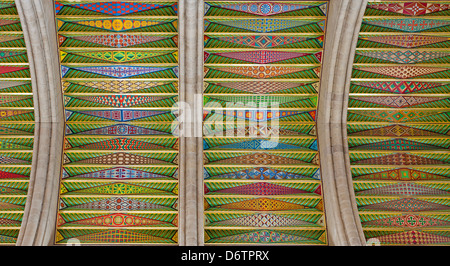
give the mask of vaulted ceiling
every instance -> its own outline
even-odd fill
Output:
[[[450,241],[449,225],[450,97],[450,1],[369,1],[356,36],[335,36],[327,31],[338,16],[330,8],[340,1],[206,1],[196,25],[186,25],[186,7],[174,0],[104,1],[85,0],[77,1],[55,1],[57,37],[61,76],[64,122],[63,164],[55,164],[61,171],[59,189],[55,244],[64,245],[75,239],[83,244],[184,244],[186,239],[186,228],[195,227],[201,240],[189,242],[210,245],[255,244],[331,245],[340,243],[335,236],[349,232],[328,232],[326,213],[332,221],[344,222],[358,217],[363,228],[354,228],[369,243],[385,245],[448,245]],[[0,1],[0,245],[12,245],[21,240],[21,223],[27,226],[27,204],[34,196],[35,154],[49,150],[33,137],[41,134],[34,122],[39,118],[39,103],[34,109],[33,97],[37,97],[33,67],[40,64],[28,59],[30,41],[24,35],[19,16],[20,5],[12,0]],[[350,84],[345,121],[334,126],[348,131],[329,134],[331,138],[343,140],[348,147],[349,164],[348,185],[341,183],[345,171],[328,176],[323,173],[336,168],[336,157],[347,154],[331,140],[330,154],[323,153],[324,133],[318,131],[324,113],[334,108],[320,104],[329,96],[333,106],[343,88],[328,90],[329,77],[344,74],[332,72],[341,68],[323,64],[329,47],[334,49],[335,40],[327,35],[346,41],[357,36],[356,50],[352,55]],[[185,165],[195,161],[186,150],[186,139],[174,134],[180,131],[178,102],[189,92],[185,73],[196,74],[203,85],[202,104],[196,111],[202,118],[203,134],[197,157],[203,156],[203,165]],[[345,201],[347,195],[355,208],[327,211],[327,200]],[[203,61],[203,74],[192,67],[190,50],[202,51],[196,63]],[[198,180],[202,187],[189,186],[200,194],[187,200],[186,181]],[[200,28],[204,29],[197,40],[186,38],[186,29]],[[348,65],[348,56],[340,52],[330,62]],[[329,182],[347,193],[331,196]],[[186,209],[197,214],[197,219],[187,220]]]
[[[449,52],[450,36],[449,3],[440,1],[418,2],[389,1],[369,3],[363,20],[354,61],[348,113],[348,139],[356,199],[365,235],[368,241],[385,245],[438,245],[450,242],[450,236],[448,231],[450,202],[448,197],[450,188],[448,164],[450,160],[450,138],[449,86],[450,78]]]
[[[318,155],[316,128],[316,115],[328,1],[271,3],[207,1],[205,5],[204,31],[204,142],[205,212],[205,244],[253,244],[257,243],[322,245],[327,244]]]
[[[0,244],[15,244],[19,233],[27,197],[31,169],[34,138],[34,117],[33,98],[28,60],[21,24],[17,10],[13,1],[1,1],[0,6]]]
[[[110,244],[150,243],[171,244],[177,243],[178,211],[178,138],[172,134],[176,118],[171,109],[178,97],[177,1],[169,1],[158,3],[148,1],[95,3],[91,1],[75,4],[71,1],[56,1],[56,10],[63,85],[66,123],[64,159],[56,239],[56,244],[63,244],[75,237],[81,243]]]

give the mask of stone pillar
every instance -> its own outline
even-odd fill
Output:
[[[349,159],[347,136],[347,113],[350,82],[357,42],[363,16],[368,0],[331,0],[330,4],[327,31],[325,39],[325,49],[321,83],[318,116],[318,140],[320,153],[321,173],[323,183],[324,205],[326,216],[326,223],[329,239],[329,244],[335,246],[358,246],[365,245],[365,240],[360,221],[356,204]]]
[[[203,245],[203,173],[202,169],[203,165],[202,134],[202,107],[203,53],[203,24],[202,20],[203,16],[203,2],[198,0],[179,0],[179,18],[180,84],[180,102],[184,102],[185,109],[179,111],[186,112],[184,117],[189,117],[189,121],[182,121],[180,145],[180,223],[179,244],[189,246]]]
[[[21,246],[44,246],[53,244],[56,225],[59,192],[59,184],[61,173],[62,154],[64,130],[64,118],[58,50],[57,45],[56,27],[53,0],[15,0],[23,29],[30,66],[35,114],[35,135],[30,182],[21,228],[16,245]]]
[[[204,67],[204,24],[203,20],[204,10],[204,1],[200,0],[196,0],[197,10],[196,9],[197,15],[196,17],[197,21],[196,25],[197,51],[197,57],[195,60],[197,61],[196,76],[196,93],[197,95],[195,103],[195,112],[194,110],[197,147],[196,162],[197,160],[197,173],[196,177],[197,183],[197,203],[196,201],[197,209],[197,245],[202,246],[204,245],[204,226],[205,222],[204,213],[204,188],[203,165],[203,89]]]

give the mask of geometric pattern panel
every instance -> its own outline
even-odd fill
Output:
[[[368,3],[361,28],[354,62],[348,107],[348,139],[354,189],[360,217],[366,240],[384,245],[450,245],[448,234],[448,220],[450,216],[450,204],[448,197],[450,182],[449,161],[450,104],[447,102],[450,96],[449,55],[450,36],[449,3],[441,1],[385,1]]]
[[[178,99],[178,3],[174,1],[155,2],[146,0],[138,1],[90,1],[55,1],[55,8],[58,30],[65,113],[65,134],[63,170],[61,179],[57,231],[55,238],[56,244],[65,244],[76,238],[81,244],[163,244],[176,245],[178,241],[178,139],[173,133],[177,128],[177,116],[174,107]]]
[[[34,109],[32,89],[28,58],[22,29],[17,9],[13,0],[2,0],[0,4],[0,230],[0,245],[15,245],[20,229],[26,201],[32,162],[32,155],[34,140]]]
[[[316,129],[316,118],[328,5],[328,1],[279,1],[275,2],[217,1],[206,1],[204,8],[204,63],[203,130],[205,241],[205,245],[232,244],[328,245],[325,224]]]

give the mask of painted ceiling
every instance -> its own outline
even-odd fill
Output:
[[[449,93],[450,89],[450,51],[450,2],[442,1],[412,2],[389,1],[389,2],[369,2],[363,21],[354,62],[348,113],[348,139],[356,199],[365,236],[370,243],[385,245],[450,245],[450,234],[448,229],[450,225],[450,181],[449,161],[450,131]]]
[[[178,138],[171,133],[176,127],[176,116],[171,108],[178,100],[178,68],[177,1],[154,2],[146,1],[131,2],[105,1],[57,1],[55,7],[57,20],[66,123],[64,161],[56,239],[56,244],[63,244],[69,241],[97,244],[177,244],[178,226]]]
[[[328,1],[245,2],[207,1],[205,5],[204,30],[204,113],[205,243],[209,245],[226,244],[290,244],[327,245],[316,131],[316,114]],[[62,173],[56,244],[64,244],[74,239],[86,244],[176,244],[178,227],[178,138],[171,133],[176,129],[176,117],[171,108],[178,100],[178,68],[177,3],[173,1],[149,2],[56,1],[57,20],[66,121],[64,162]],[[385,245],[450,245],[449,194],[450,131],[449,90],[450,1],[411,2],[369,2],[363,21],[354,62],[348,113],[348,136],[354,186],[360,218],[367,242]],[[34,121],[33,99],[26,50],[19,19],[13,1],[0,1],[0,245],[15,244],[18,235],[27,194],[33,145]]]
[[[33,145],[34,141],[34,117],[33,98],[27,53],[21,25],[14,1],[0,1],[0,245],[15,245],[18,236],[25,206],[30,176]]]
[[[316,130],[316,114],[328,1],[281,2],[206,1],[205,5],[204,26],[204,121],[205,239],[205,245],[232,244],[270,244],[323,245],[327,244],[321,186]]]

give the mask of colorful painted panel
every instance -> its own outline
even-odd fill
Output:
[[[442,1],[411,2],[397,1],[370,2],[367,7],[360,34],[354,63],[349,102],[348,121],[348,139],[356,199],[363,228],[367,242],[384,245],[450,245],[449,225],[450,213],[450,173],[449,169],[450,157],[449,149],[450,145],[450,77],[449,53],[450,43],[450,2]]]
[[[316,114],[328,2],[324,1],[231,2],[221,1],[206,1],[204,12],[204,124],[204,165],[205,245],[238,244],[327,245],[323,205],[316,131]]]
[[[26,201],[30,177],[34,139],[34,117],[33,98],[28,58],[23,33],[18,13],[14,1],[0,1],[0,245],[15,245],[20,229]]]
[[[178,238],[178,138],[172,132],[177,129],[176,104],[178,100],[178,33],[177,26],[178,16],[177,1],[156,2],[155,1],[56,1],[55,9],[57,20],[66,121],[63,174],[61,184],[56,240],[56,245],[71,242],[90,244],[177,244]]]

